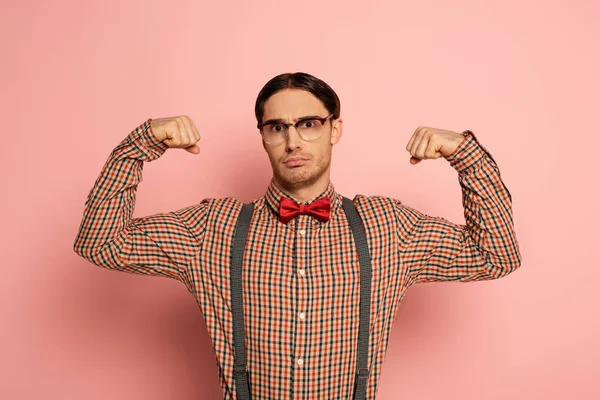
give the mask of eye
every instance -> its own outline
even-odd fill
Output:
[[[280,132],[284,130],[284,129],[282,124],[275,124],[271,125],[271,130],[274,132]]]
[[[300,126],[300,128],[309,129],[311,129],[317,127],[319,123],[319,121],[314,119],[309,119],[311,120],[307,120],[301,121]]]

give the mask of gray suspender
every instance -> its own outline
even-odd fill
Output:
[[[250,398],[246,358],[245,337],[245,329],[243,307],[242,278],[242,267],[247,235],[254,207],[253,203],[243,204],[242,210],[238,218],[231,256],[230,275],[231,303],[233,323],[233,330],[235,357],[234,362],[234,375],[236,386],[238,400],[249,400]]]
[[[351,228],[359,257],[360,271],[360,306],[359,329],[357,356],[357,364],[355,384],[354,400],[365,399],[366,395],[366,386],[369,375],[369,370],[367,366],[369,334],[371,294],[371,262],[365,230],[361,219],[351,199],[343,197],[342,205]]]
[[[233,368],[238,400],[250,400],[250,393],[246,357],[242,286],[242,267],[247,235],[254,207],[252,203],[243,204],[242,210],[238,218],[231,255],[230,278],[235,359]],[[370,318],[371,286],[371,261],[364,226],[351,199],[343,197],[342,206],[351,228],[359,257],[360,271],[360,307],[359,332],[357,354],[357,364],[354,393],[354,400],[363,400],[366,396],[366,388],[369,372],[367,365],[368,360],[368,345]]]

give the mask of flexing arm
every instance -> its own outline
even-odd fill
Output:
[[[511,196],[501,179],[497,165],[491,156],[478,142],[474,135],[470,132],[463,137],[453,132],[434,130],[433,138],[426,133],[415,134],[406,149],[412,154],[411,163],[415,164],[422,159],[445,157],[457,171],[462,191],[466,225],[454,224],[442,218],[431,217],[398,202],[396,212],[399,229],[400,256],[402,262],[410,268],[411,283],[438,281],[468,281],[496,279],[509,274],[520,266],[521,258],[513,224]]]
[[[130,133],[111,153],[86,200],[82,221],[74,245],[74,251],[98,266],[141,274],[158,275],[179,279],[192,257],[196,254],[201,243],[206,202],[172,212],[132,219],[135,203],[137,185],[142,181],[143,161],[149,162],[158,158],[170,147],[181,147],[197,155],[199,134],[187,116],[155,120],[149,119]]]

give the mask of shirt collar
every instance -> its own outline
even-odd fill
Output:
[[[299,204],[304,204],[308,205],[317,200],[324,197],[329,197],[331,201],[331,207],[330,220],[333,218],[338,209],[341,205],[341,196],[336,193],[334,187],[330,181],[325,191],[314,198],[306,202],[299,202],[276,185],[272,179],[265,195],[265,200],[269,207],[277,218],[279,217],[279,205],[281,197],[285,197],[298,203]]]

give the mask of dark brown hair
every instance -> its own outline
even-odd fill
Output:
[[[262,123],[265,102],[273,95],[278,92],[285,89],[298,89],[308,91],[320,100],[328,111],[333,115],[332,119],[339,119],[341,106],[339,98],[333,89],[325,82],[309,74],[300,72],[294,73],[286,73],[278,75],[267,82],[258,95],[255,106],[255,113],[258,124]]]

